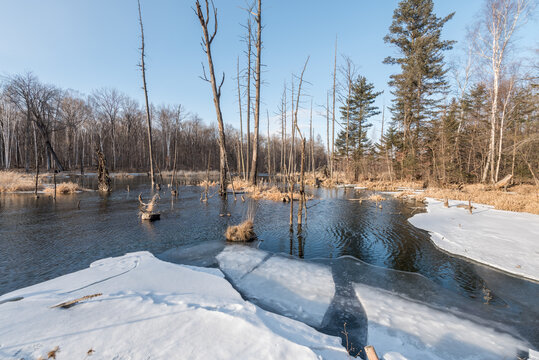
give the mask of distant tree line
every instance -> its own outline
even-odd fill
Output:
[[[355,179],[385,176],[389,179],[419,179],[435,183],[495,182],[510,174],[522,180],[532,180],[539,185],[539,64],[536,57],[530,61],[511,52],[515,33],[527,20],[535,3],[527,0],[485,0],[481,13],[469,34],[467,58],[463,64],[447,66],[443,53],[453,48],[454,41],[442,39],[442,28],[454,15],[439,18],[433,13],[433,0],[402,0],[394,11],[393,20],[384,41],[397,49],[397,56],[385,58],[384,63],[398,66],[400,71],[392,75],[390,81],[392,100],[390,107],[391,121],[382,121],[382,135],[380,139],[369,139],[366,131],[371,125],[370,118],[381,111],[373,102],[379,94],[364,76],[357,75],[350,59],[346,58],[342,67],[340,122],[342,128],[335,143],[336,151],[331,154],[334,166],[351,174]],[[328,116],[328,143],[330,129]]]
[[[0,101],[0,166],[5,169],[20,168],[30,171],[35,169],[36,163],[44,170],[80,170],[81,166],[94,170],[97,165],[96,148],[105,154],[109,168],[113,171],[148,171],[149,165],[145,108],[135,100],[115,89],[104,88],[95,90],[88,96],[41,82],[33,73],[7,77],[1,84]],[[177,169],[201,171],[208,168],[219,169],[218,129],[214,124],[208,125],[197,115],[189,112],[181,105],[152,105],[154,160],[158,170],[173,170],[175,158]],[[241,173],[239,131],[230,126],[225,126],[225,132],[228,139],[227,150],[231,171]],[[281,138],[278,134],[270,136],[269,146],[272,172],[280,172]],[[261,135],[261,150],[259,154],[262,165],[259,171],[267,172],[268,138]],[[315,165],[319,166],[326,161],[322,141],[319,137],[314,145]]]
[[[322,170],[332,178],[344,172],[349,179],[381,178],[422,180],[435,183],[494,182],[509,174],[521,180],[532,180],[539,185],[539,58],[526,59],[512,51],[517,30],[531,15],[534,3],[530,0],[486,0],[469,36],[467,58],[460,64],[446,64],[445,53],[453,48],[455,42],[442,37],[443,26],[454,16],[436,17],[432,0],[401,0],[394,11],[392,23],[384,40],[397,51],[383,61],[397,70],[390,78],[391,104],[381,109],[374,103],[381,94],[365,75],[357,72],[352,59],[344,56],[338,67],[336,41],[331,86],[325,105],[326,130],[325,145],[319,135],[315,139],[312,124],[312,100],[309,133],[301,134],[298,125],[298,105],[303,104],[293,78],[289,87],[285,84],[280,106],[274,113],[280,118],[275,125],[260,117],[261,51],[262,47],[261,0],[254,1],[247,8],[245,64],[241,70],[238,57],[237,86],[240,126],[238,131],[225,123],[220,108],[221,87],[226,76],[216,77],[211,52],[211,44],[217,31],[217,10],[212,3],[205,0],[202,5],[197,0],[195,13],[201,25],[209,75],[202,77],[211,84],[218,123],[207,125],[195,114],[178,105],[148,105],[148,109],[115,89],[97,89],[87,96],[40,82],[32,73],[13,75],[3,79],[0,94],[0,165],[4,168],[22,168],[28,171],[38,166],[48,169],[67,170],[96,166],[96,148],[104,153],[112,171],[146,171],[150,168],[149,143],[153,145],[153,160],[156,171],[176,169],[194,170],[219,169],[223,185],[229,177],[228,172],[238,173],[255,184],[257,172],[293,174],[300,171],[301,151],[305,156],[306,171]],[[369,134],[373,117],[382,114],[381,134],[378,140]],[[153,140],[148,141],[147,133],[153,133]]]

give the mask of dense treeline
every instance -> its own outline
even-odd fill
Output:
[[[392,104],[382,110],[374,104],[381,93],[367,77],[356,72],[352,59],[345,57],[337,72],[337,49],[332,77],[334,87],[328,91],[326,111],[327,123],[325,144],[312,132],[312,114],[309,134],[305,134],[307,170],[326,168],[328,177],[345,172],[348,181],[373,178],[425,180],[434,183],[495,182],[509,174],[521,181],[538,181],[539,157],[539,65],[536,59],[519,58],[513,50],[514,34],[530,15],[533,3],[527,0],[485,0],[483,9],[467,41],[469,50],[463,65],[448,65],[444,56],[456,43],[442,36],[443,27],[454,16],[436,17],[432,0],[402,0],[394,11],[392,23],[384,40],[397,52],[383,61],[397,70],[390,78]],[[38,166],[48,169],[69,170],[96,166],[96,148],[105,153],[111,171],[149,171],[149,163],[145,108],[116,89],[97,89],[87,96],[40,82],[32,73],[7,77],[2,80],[0,96],[0,167],[30,170]],[[156,171],[177,169],[192,170],[224,169],[225,163],[234,173],[243,173],[246,178],[255,169],[260,173],[290,173],[299,171],[302,144],[296,136],[299,95],[293,85],[285,88],[279,110],[280,123],[270,125],[281,130],[271,136],[260,114],[260,98],[261,0],[249,6],[245,40],[247,46],[245,67],[241,72],[238,59],[238,94],[240,129],[235,129],[223,123],[218,105],[216,109],[220,126],[205,124],[201,118],[179,105],[151,105],[153,155]],[[373,117],[382,115],[382,131],[379,140],[368,136]],[[214,103],[218,104],[222,85],[212,76]],[[202,15],[202,29],[209,24]],[[253,33],[250,26],[253,20],[257,27]],[[251,95],[253,81],[256,97]]]
[[[29,73],[10,77],[4,80],[0,97],[0,124],[1,128],[0,145],[0,167],[5,168],[21,168],[29,171],[35,168],[36,158],[41,169],[78,170],[81,166],[96,169],[96,148],[105,153],[109,168],[114,171],[148,171],[149,165],[144,108],[135,100],[115,89],[97,89],[88,96],[40,82],[35,75]],[[154,134],[153,141],[155,162],[159,171],[172,170],[176,160],[176,168],[186,170],[206,170],[208,166],[212,169],[219,169],[218,131],[216,125],[206,125],[202,119],[194,113],[189,113],[182,105],[162,105],[151,107]],[[239,173],[241,166],[239,159],[239,131],[228,126],[225,130],[228,139],[227,148],[231,170]],[[275,134],[270,141],[271,172],[280,171],[281,139]],[[260,156],[263,165],[260,171],[267,172],[267,137],[262,136]],[[315,145],[316,167],[326,160],[320,138]]]
[[[447,66],[443,53],[453,48],[454,41],[441,39],[443,25],[452,18],[453,14],[439,19],[433,12],[433,2],[429,0],[405,0],[400,2],[393,16],[393,22],[384,41],[397,49],[398,56],[385,58],[384,63],[400,67],[400,71],[392,76],[389,82],[392,90],[391,121],[383,128],[381,139],[368,139],[366,130],[371,124],[369,118],[381,111],[372,103],[379,94],[363,76],[352,78],[348,58],[344,67],[341,93],[345,94],[341,107],[341,123],[343,127],[336,142],[337,150],[334,154],[338,166],[356,179],[360,176],[367,178],[384,176],[390,179],[419,179],[438,184],[473,182],[496,182],[509,174],[521,180],[533,180],[538,185],[539,153],[539,65],[536,58],[531,60],[511,54],[515,31],[528,19],[534,3],[526,0],[486,0],[481,14],[470,35],[468,57],[464,65]],[[451,89],[450,80],[455,84]]]

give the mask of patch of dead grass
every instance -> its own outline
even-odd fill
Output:
[[[368,200],[377,202],[384,201],[387,199],[379,194],[373,194],[368,197]]]
[[[27,191],[31,191],[35,189],[35,175],[22,173],[14,171],[0,171],[0,192],[8,192]],[[38,182],[38,190],[43,189],[42,185]]]
[[[65,182],[63,183],[58,183],[56,187],[56,193],[62,195],[74,194],[75,193],[81,190],[81,189],[78,184],[71,182]],[[44,188],[44,192],[48,194],[54,194],[54,186],[50,187]]]
[[[528,185],[521,185],[510,189],[513,190],[509,192],[498,190],[489,190],[489,188],[480,184],[463,186],[462,190],[452,189],[429,188],[425,191],[424,196],[443,199],[447,198],[455,200],[467,201],[471,200],[472,202],[494,206],[496,209],[503,210],[521,212],[527,212],[535,214],[539,214],[539,187]]]
[[[207,180],[203,180],[198,183],[198,186],[204,187],[208,186],[209,187],[213,187],[218,185],[218,183],[217,181]]]
[[[254,230],[254,225],[252,220],[248,219],[238,225],[229,226],[225,232],[225,236],[228,241],[237,242],[246,242],[253,241],[256,237]]]

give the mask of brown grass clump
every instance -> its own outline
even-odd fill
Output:
[[[539,186],[524,185],[516,186],[509,192],[498,190],[491,190],[485,185],[475,184],[477,185],[465,185],[462,190],[454,189],[448,189],[430,188],[425,191],[424,196],[442,199],[446,198],[456,200],[471,201],[477,203],[491,205],[497,209],[502,210],[521,212],[527,212],[535,214],[539,214]]]
[[[425,194],[422,192],[405,191],[401,191],[396,193],[392,194],[395,198],[400,199],[406,199],[404,198],[414,199],[417,201],[423,201],[425,198]]]
[[[124,172],[120,172],[118,173],[111,174],[116,178],[134,178],[135,176],[133,174]]]
[[[251,186],[250,182],[239,177],[234,177],[233,179],[233,183],[235,191],[245,190],[245,189],[250,187]],[[232,190],[232,184],[230,183],[228,183],[228,189]]]
[[[64,182],[66,183],[61,183],[57,184],[56,189],[57,194],[61,194],[64,195],[76,193],[76,192],[81,190],[78,184],[71,182]],[[54,192],[54,186],[50,187],[44,188],[44,192],[48,194],[53,194]]]
[[[386,200],[387,199],[379,194],[371,194],[373,195],[369,196],[368,200],[378,202]]]
[[[14,171],[0,171],[0,192],[8,192],[27,191],[31,191],[35,189],[35,176],[29,174],[25,174]],[[41,184],[38,184],[38,190],[41,190],[42,188]]]
[[[396,191],[401,189],[416,190],[423,189],[424,185],[422,182],[414,181],[395,181],[375,180],[377,181],[369,180],[358,182],[357,186],[364,187],[370,190],[383,191]]]
[[[217,181],[207,180],[203,180],[198,183],[198,186],[204,187],[208,186],[209,187],[213,187],[218,185],[218,183]]]
[[[225,233],[225,236],[228,241],[239,242],[247,242],[252,241],[256,238],[256,234],[254,232],[253,220],[249,219],[238,225],[228,227]]]
[[[285,192],[281,191],[278,187],[272,186],[271,188],[263,187],[251,187],[247,189],[250,197],[256,200],[268,200],[275,201],[290,202],[290,196],[289,192]],[[293,200],[297,202],[300,198],[299,192],[293,192]],[[306,200],[309,200],[313,198],[312,196],[306,194]]]

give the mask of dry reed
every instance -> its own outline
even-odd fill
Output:
[[[57,184],[56,189],[56,193],[59,194],[63,195],[72,194],[77,192],[81,190],[77,183],[70,182],[64,182],[66,183],[61,183]],[[44,192],[48,194],[53,194],[54,192],[54,186],[50,187],[44,188]]]
[[[13,171],[0,171],[0,192],[8,192],[27,191],[31,191],[35,189],[35,175],[29,174],[24,174],[19,172]],[[38,184],[38,190],[41,190],[43,188],[41,184]]]
[[[368,200],[378,202],[386,200],[387,199],[379,194],[371,194],[373,195],[369,196]]]
[[[477,203],[491,205],[500,210],[514,211],[519,212],[527,212],[535,214],[539,214],[539,188],[527,186],[513,187],[511,192],[496,190],[490,190],[483,185],[470,185],[462,187],[462,190],[454,189],[448,189],[430,188],[425,191],[424,196],[441,199],[446,198],[456,200],[471,201]]]
[[[226,229],[225,236],[228,241],[237,242],[246,242],[253,241],[256,237],[254,230],[254,225],[252,220],[248,219],[238,225],[230,226]]]

